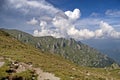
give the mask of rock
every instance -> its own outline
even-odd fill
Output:
[[[0,67],[2,67],[3,66],[5,62],[0,62]]]
[[[73,68],[71,69],[75,71],[76,69],[77,68]]]

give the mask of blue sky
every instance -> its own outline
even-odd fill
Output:
[[[47,1],[54,5],[54,6],[59,8],[63,10],[64,11],[68,10],[72,10],[76,8],[79,8],[83,14],[81,17],[88,17],[88,16],[92,14],[90,13],[96,12],[97,13],[101,13],[99,14],[104,15],[105,11],[109,9],[112,10],[110,9],[115,10],[113,9],[118,10],[120,10],[120,0],[75,0],[77,1],[71,0],[58,0],[60,1],[56,0],[45,0]]]
[[[119,39],[120,37],[120,0],[74,0],[1,0],[0,3],[0,28],[18,29],[32,34],[35,36],[53,36],[58,38],[60,37],[69,38],[73,38],[77,40],[87,39],[96,38],[102,39],[103,38],[115,38]]]

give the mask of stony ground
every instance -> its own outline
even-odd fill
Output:
[[[56,78],[54,74],[46,72],[44,72],[39,68],[33,68],[35,69],[37,74],[38,74],[38,80],[59,80],[61,79],[57,77]]]
[[[17,70],[17,73],[19,73],[23,71],[25,71],[29,69],[30,70],[35,70],[35,73],[38,75],[37,80],[59,80],[61,79],[55,76],[55,75],[51,73],[45,72],[41,69],[39,68],[35,68],[31,66],[33,65],[29,65],[24,63],[19,63],[20,65]]]
[[[0,62],[0,67],[2,67],[3,66],[5,62]]]
[[[45,72],[41,69],[39,68],[35,68],[31,65],[21,62],[17,63],[19,64],[19,66],[17,70],[15,71],[18,73],[20,73],[27,70],[34,70],[37,75],[38,75],[37,80],[59,80],[61,79],[55,76],[55,75],[51,73]],[[4,61],[0,59],[0,67],[1,67],[6,63]],[[10,59],[10,61],[14,62],[14,61]]]

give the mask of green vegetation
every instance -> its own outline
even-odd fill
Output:
[[[5,80],[6,77],[10,76],[10,73],[6,72],[10,69],[9,66],[10,62],[9,61],[5,59],[4,62],[5,60],[5,64],[1,67],[0,68],[0,80]],[[24,79],[31,80],[32,76],[32,74],[30,70],[26,70],[28,71],[24,71],[20,73],[14,73],[12,74],[13,78],[17,78],[22,77]]]
[[[80,65],[81,66],[97,67],[104,67],[109,66],[114,63],[115,63],[115,61],[108,57],[102,54],[96,50],[86,45],[81,43],[82,42],[77,42],[73,39],[69,39],[69,40],[62,38],[54,38],[49,36],[45,37],[34,37],[31,35],[27,33],[20,31],[16,30],[12,30],[2,29],[6,32],[20,41],[24,43],[26,43],[35,47],[39,49],[44,52],[47,52],[57,54],[61,56],[66,59],[70,60],[72,62]]]
[[[21,62],[27,63],[30,62],[32,63],[34,67],[39,67],[45,71],[50,72],[61,78],[61,80],[113,80],[120,80],[120,69],[109,69],[97,68],[81,67],[75,64],[70,62],[70,61],[65,59],[61,57],[56,54],[50,54],[46,52],[41,51],[37,49],[32,46],[25,44],[24,44],[12,37],[8,34],[5,32],[0,30],[0,56],[6,58],[4,59],[9,59],[15,60]],[[7,62],[6,63],[3,67],[0,67],[0,77],[8,76],[6,75],[8,74],[4,71],[8,69]],[[28,71],[24,72],[16,75],[29,78],[30,76],[30,71]]]
[[[5,77],[9,75],[7,74],[6,71],[8,68],[8,67],[9,66],[5,65],[1,67],[0,70],[0,80]]]

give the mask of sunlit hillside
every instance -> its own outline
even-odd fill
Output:
[[[55,74],[55,76],[59,77],[62,80],[119,80],[120,78],[119,73],[120,75],[120,69],[116,68],[118,69],[108,68],[104,69],[100,68],[96,68],[82,67],[75,65],[77,64],[72,63],[68,60],[66,60],[62,58],[57,55],[53,54],[50,54],[46,52],[42,52],[39,50],[29,45],[24,44],[12,37],[7,33],[3,31],[0,30],[0,56],[4,58],[3,61],[5,62],[4,66],[0,67],[0,78],[7,76],[6,70],[8,69],[8,65],[7,64],[9,63],[7,59],[11,59],[17,61],[25,63],[31,62],[33,65],[33,67],[40,68],[45,71],[48,72]],[[27,78],[29,76],[25,76],[28,75],[30,75],[29,72],[25,72],[26,74],[26,75],[22,75],[24,72],[20,74],[18,74],[18,76],[20,75]]]

